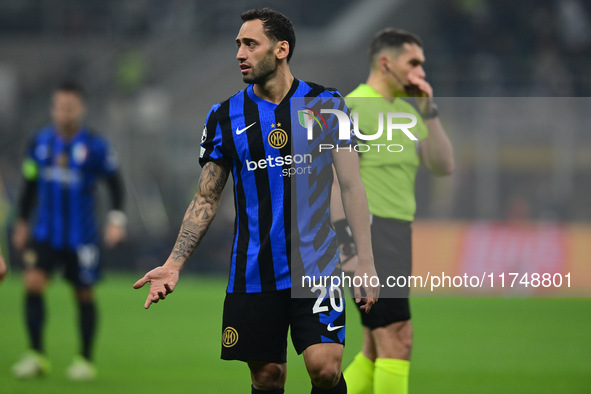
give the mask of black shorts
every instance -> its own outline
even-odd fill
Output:
[[[26,268],[32,268],[39,269],[51,275],[57,267],[62,269],[64,277],[76,287],[90,287],[97,283],[100,278],[100,254],[98,245],[91,244],[80,246],[77,251],[55,249],[48,243],[34,241],[23,255],[23,261]]]
[[[344,345],[345,337],[345,305],[342,291],[332,298],[325,293],[319,294],[319,298],[291,298],[291,289],[273,292],[245,294],[243,293],[227,293],[224,303],[221,358],[225,360],[257,361],[282,363],[286,362],[288,328],[291,328],[291,339],[297,353],[301,354],[308,346],[319,343],[338,343]]]
[[[361,318],[363,326],[373,329],[386,326],[393,323],[411,319],[409,300],[409,287],[403,288],[385,286],[388,276],[398,277],[402,275],[408,278],[412,271],[412,257],[411,222],[400,221],[373,216],[371,228],[373,253],[376,270],[380,279],[380,283],[384,285],[380,290],[380,298],[368,314],[361,310]]]

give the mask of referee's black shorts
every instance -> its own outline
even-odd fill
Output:
[[[390,287],[386,285],[388,277],[397,277],[402,275],[408,278],[412,271],[412,257],[411,222],[390,219],[373,216],[371,228],[373,252],[376,270],[380,279],[380,283],[384,285],[380,290],[380,298],[368,314],[361,310],[361,318],[363,326],[373,329],[394,323],[411,319],[409,300],[409,287]]]

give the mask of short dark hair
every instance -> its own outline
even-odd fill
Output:
[[[275,10],[268,8],[264,8],[260,9],[253,9],[246,11],[241,14],[241,18],[243,22],[259,19],[262,21],[263,27],[265,34],[269,39],[277,41],[287,41],[289,45],[289,52],[287,56],[287,62],[289,62],[294,52],[296,40],[292,22],[283,14]]]
[[[59,84],[55,87],[55,92],[64,92],[73,93],[79,96],[80,99],[84,100],[85,96],[85,93],[83,87],[78,83],[74,81],[64,81]]]
[[[386,28],[377,32],[370,45],[369,56],[370,63],[373,65],[374,59],[377,54],[386,48],[398,49],[402,48],[404,44],[415,44],[422,48],[423,46],[422,40],[416,35],[412,33],[403,30],[391,28]]]

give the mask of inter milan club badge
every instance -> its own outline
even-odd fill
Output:
[[[282,148],[287,144],[288,140],[288,135],[286,131],[280,128],[282,123],[277,123],[277,128],[274,128],[276,126],[273,124],[270,126],[275,129],[273,129],[270,133],[268,137],[268,141],[271,147],[278,149]]]
[[[75,163],[79,165],[83,164],[87,159],[88,155],[88,149],[85,144],[79,142],[75,144],[72,150],[72,156]]]
[[[57,158],[57,162],[58,166],[63,167],[67,167],[69,163],[68,162],[68,157],[67,153],[61,153]]]
[[[238,341],[238,333],[236,329],[232,327],[226,327],[223,332],[222,337],[222,342],[223,346],[229,348],[229,347],[233,347]]]

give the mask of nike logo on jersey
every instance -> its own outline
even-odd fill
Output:
[[[331,332],[344,327],[343,325],[339,326],[332,326],[332,323],[327,325],[327,329],[330,333]]]
[[[245,131],[251,127],[255,124],[257,123],[255,122],[246,127],[242,129],[238,129],[237,127],[236,131],[236,135],[240,135],[241,134]]]

